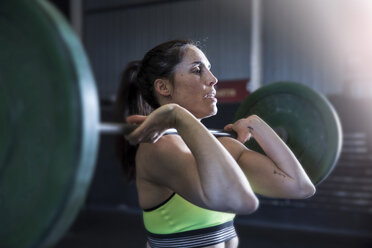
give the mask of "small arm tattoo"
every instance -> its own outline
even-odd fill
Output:
[[[251,133],[254,129],[250,126],[247,126],[247,127],[250,131]]]
[[[276,172],[278,171],[274,169],[273,174],[276,174],[285,178],[286,176],[283,174],[279,172]]]

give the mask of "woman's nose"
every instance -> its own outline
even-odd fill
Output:
[[[215,77],[211,71],[209,71],[208,85],[213,86],[218,83],[218,79]]]

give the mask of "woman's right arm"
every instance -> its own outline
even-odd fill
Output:
[[[135,130],[127,138],[131,143],[150,142],[154,143],[142,143],[137,153],[136,163],[150,182],[167,187],[181,195],[191,202],[202,207],[219,211],[232,212],[246,214],[255,211],[258,206],[258,201],[252,190],[246,177],[235,160],[219,141],[187,110],[175,104],[169,104],[161,107],[155,111]],[[163,131],[169,128],[175,128],[180,136],[162,136]]]

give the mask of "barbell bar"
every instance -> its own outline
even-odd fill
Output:
[[[101,134],[114,135],[128,135],[138,127],[139,126],[135,124],[125,123],[119,123],[103,122],[99,124],[99,131]],[[217,138],[220,137],[228,137],[237,138],[237,134],[233,131],[229,131],[217,129],[208,129],[208,130],[211,134]],[[178,133],[176,129],[172,128],[171,128],[164,131],[164,135],[177,135]]]
[[[100,123],[98,97],[93,75],[87,57],[81,44],[70,27],[61,15],[47,0],[5,0],[0,2],[0,29],[2,33],[0,40],[0,111],[1,115],[0,126],[0,218],[1,222],[0,237],[0,248],[50,247],[60,239],[75,218],[84,201],[94,171],[100,134],[124,134],[136,127],[127,124],[109,123]],[[324,179],[335,166],[341,146],[340,126],[337,116],[329,103],[321,97],[321,108],[331,109],[325,114],[319,114],[319,107],[313,108],[314,104],[305,104],[321,124],[306,126],[308,132],[316,133],[314,128],[322,128],[323,124],[330,126],[323,130],[335,129],[336,133],[321,141],[329,144],[323,148],[332,150],[333,157],[329,156],[328,165],[321,169],[322,174],[312,178],[313,182],[317,183]],[[243,102],[240,108],[246,108],[249,104],[249,112],[238,110],[236,118],[241,118],[251,114],[257,114],[272,126],[286,143],[296,140],[297,133],[291,129],[301,129],[301,116],[297,117],[300,124],[288,123],[273,122],[274,117],[266,114],[272,113],[288,115],[268,108],[265,114],[255,106],[261,97],[265,103],[272,101],[264,94],[266,86],[253,93],[246,99],[256,99],[253,105]],[[266,90],[275,96],[273,88],[290,91],[292,86],[280,83]],[[213,135],[232,136],[235,134],[220,130],[210,130]],[[323,122],[323,116],[330,112],[331,121]],[[292,105],[277,104],[288,112]],[[292,100],[306,96],[290,93]],[[303,164],[312,154],[307,154],[301,157]],[[176,130],[168,130],[166,134],[175,134]],[[259,151],[257,147],[246,144],[250,148]],[[311,172],[312,163],[305,170]],[[274,96],[275,100],[271,105],[276,105],[278,100]],[[302,143],[298,139],[294,144]],[[301,89],[307,93],[306,87]],[[328,141],[334,137],[333,142]],[[295,113],[300,115],[300,110]]]

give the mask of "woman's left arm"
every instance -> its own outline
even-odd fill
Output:
[[[253,190],[257,193],[265,196],[281,198],[307,198],[311,196],[315,193],[315,188],[305,171],[293,153],[269,125],[256,115],[252,115],[244,119],[239,120],[233,124],[230,124],[225,127],[226,130],[234,130],[238,135],[238,140],[226,139],[219,139],[235,158],[247,177],[251,185]],[[248,149],[242,144],[252,136],[264,151],[267,156],[261,154],[257,152]]]

